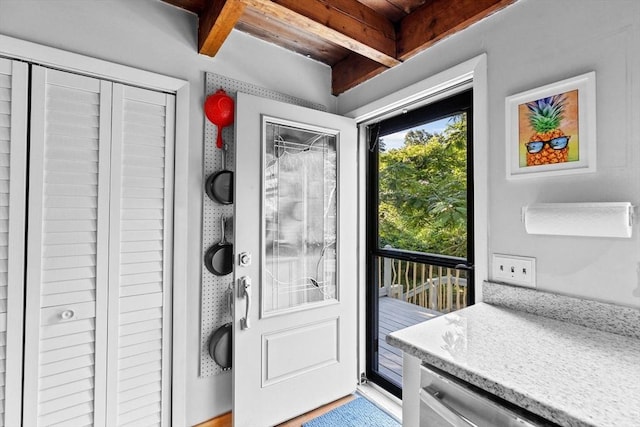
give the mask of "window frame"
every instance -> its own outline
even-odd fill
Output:
[[[365,330],[366,364],[366,377],[398,397],[402,398],[402,388],[373,368],[378,366],[378,339],[379,317],[376,258],[383,257],[444,267],[462,269],[468,271],[467,284],[466,303],[468,307],[475,302],[474,269],[474,188],[473,127],[474,123],[473,108],[473,87],[409,111],[401,110],[394,116],[366,126],[366,141],[368,149],[366,161],[366,279],[366,326]],[[444,118],[462,112],[466,113],[467,127],[466,131],[467,143],[467,254],[466,259],[450,256],[417,252],[393,248],[379,248],[379,224],[378,219],[379,197],[379,152],[376,141],[380,133],[385,135]]]

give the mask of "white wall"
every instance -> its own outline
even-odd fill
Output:
[[[188,335],[187,420],[190,426],[231,409],[231,377],[228,373],[208,378],[198,379],[200,321],[201,229],[203,130],[204,72],[209,71],[325,105],[332,111],[335,103],[330,90],[330,69],[323,65],[234,31],[215,59],[198,55],[196,39],[197,20],[194,15],[155,0],[80,0],[0,0],[0,34],[38,43],[190,81],[190,119],[188,235],[188,283],[175,283],[176,293],[186,288],[188,303]]]
[[[489,252],[537,257],[537,282],[540,289],[632,306],[640,308],[640,229],[636,224],[632,239],[577,238],[526,235],[520,219],[520,207],[535,202],[627,201],[640,205],[640,4],[637,0],[519,0],[517,3],[460,33],[444,40],[421,54],[338,97],[338,112],[346,113],[486,51],[488,57],[489,201],[488,211],[489,219]],[[505,96],[584,73],[592,70],[597,74],[597,143],[598,169],[597,173],[513,182],[505,179]]]

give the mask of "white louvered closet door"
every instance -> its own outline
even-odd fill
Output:
[[[32,110],[27,265],[27,303],[25,347],[24,426],[158,426],[170,424],[171,292],[174,121],[175,96],[34,66],[32,76]]]
[[[25,344],[24,426],[104,426],[106,378],[109,205],[109,173],[111,110],[111,83],[91,78],[32,66],[31,131],[27,264],[27,294]]]
[[[28,70],[26,64],[19,62],[0,58],[0,426],[21,426],[22,366],[24,264],[24,237],[26,162]]]
[[[171,299],[171,274],[174,116],[175,96],[114,84],[113,93],[113,124],[112,141],[109,317],[110,321],[109,338],[107,416],[107,426],[135,426],[170,425],[170,351],[171,317],[169,308]]]

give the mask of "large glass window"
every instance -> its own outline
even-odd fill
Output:
[[[467,306],[473,299],[473,247],[472,112],[472,91],[467,91],[368,126],[369,161],[368,168],[368,370],[369,377],[399,395],[402,376],[400,351],[386,344],[385,338],[388,333]]]

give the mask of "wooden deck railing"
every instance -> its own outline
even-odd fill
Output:
[[[466,271],[402,260],[382,257],[378,257],[378,278],[379,296],[387,296],[397,298],[439,312],[446,313],[466,307],[466,300],[467,286]]]

